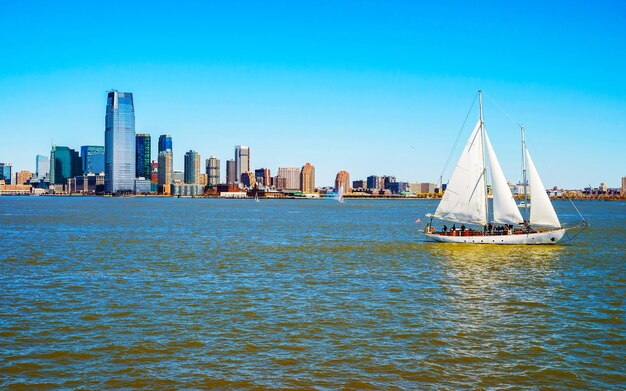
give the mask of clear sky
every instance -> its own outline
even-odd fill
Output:
[[[528,1],[508,2],[326,1],[190,2],[181,0],[164,2],[99,1],[0,1],[0,162],[12,162],[15,169],[35,170],[35,154],[49,155],[51,141],[80,150],[80,145],[103,145],[106,90],[113,89],[134,93],[137,132],[152,133],[154,151],[158,134],[169,133],[173,136],[175,169],[182,169],[184,152],[194,148],[204,159],[214,154],[223,161],[233,157],[235,144],[250,145],[252,168],[269,167],[275,175],[278,166],[300,166],[310,161],[316,168],[318,186],[331,185],[338,170],[348,170],[353,180],[372,175],[394,175],[405,181],[437,181],[478,88],[485,90],[485,122],[508,179],[520,180],[519,130],[509,116],[526,125],[529,148],[547,187],[580,188],[605,182],[615,188],[626,171],[626,1]],[[478,114],[473,112],[463,134],[464,143]],[[443,174],[449,178],[454,161]]]

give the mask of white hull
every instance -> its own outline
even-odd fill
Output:
[[[517,245],[540,244],[554,244],[561,240],[566,231],[565,227],[557,230],[525,234],[496,235],[482,236],[449,236],[425,233],[426,237],[437,242],[452,243],[487,244],[500,244]]]

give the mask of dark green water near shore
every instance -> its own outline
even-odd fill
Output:
[[[0,388],[191,388],[300,388],[337,389],[496,388],[621,389],[626,382],[626,202],[580,202],[576,204],[593,225],[573,242],[555,246],[449,245],[423,242],[414,221],[436,207],[436,201],[299,201],[212,200],[208,199],[0,197]],[[576,216],[568,202],[554,203],[563,222],[576,222]]]

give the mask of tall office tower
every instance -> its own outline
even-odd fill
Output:
[[[367,177],[367,188],[370,189],[380,189],[384,188],[384,182],[383,177],[379,176],[372,175],[372,176]]]
[[[226,161],[226,183],[231,184],[236,183],[236,169],[235,160],[230,159]]]
[[[190,150],[185,154],[184,163],[184,182],[187,184],[196,184],[200,183],[201,165],[201,160],[200,156],[196,151]]]
[[[12,165],[9,163],[0,163],[0,180],[4,180],[6,185],[7,184],[12,184]]]
[[[41,155],[37,155],[36,158],[36,177],[39,179],[44,179],[48,174],[49,176],[50,168],[50,161],[48,157],[46,156]]]
[[[104,146],[81,146],[82,171],[85,176],[89,173],[99,173],[104,172],[105,148]]]
[[[350,176],[349,172],[343,170],[339,172],[338,172],[336,176],[335,183],[335,192],[339,194],[340,187],[342,192],[344,194],[351,192],[350,183]]]
[[[260,169],[256,169],[255,172],[256,182],[264,186],[271,186],[271,180],[270,169],[266,168],[262,168]]]
[[[52,146],[50,158],[50,184],[65,185],[67,184],[67,179],[82,175],[82,162],[78,152],[67,147],[61,146]]]
[[[105,193],[134,192],[135,168],[135,117],[132,93],[119,92],[114,90],[108,93],[105,122]]]
[[[315,170],[314,166],[307,162],[302,168],[300,172],[300,190],[305,194],[315,193]]]
[[[206,173],[208,176],[208,186],[217,186],[220,182],[220,160],[213,156],[206,160]]]
[[[621,184],[620,194],[622,195],[626,195],[626,177],[622,177]]]
[[[158,153],[158,185],[168,185],[173,183],[173,153],[170,151],[163,151]]]
[[[136,134],[135,162],[136,167],[135,172],[135,177],[138,178],[142,177],[146,179],[150,179],[151,175],[151,138],[150,134]]]
[[[284,178],[286,180],[284,189],[295,190],[300,188],[300,169],[296,167],[278,167],[278,176]]]
[[[172,151],[172,139],[171,135],[167,134],[165,135],[161,135],[159,136],[158,147],[158,152]]]
[[[236,177],[235,182],[239,182],[241,179],[241,174],[250,170],[250,148],[246,146],[240,145],[235,146],[235,162],[236,166],[235,177]]]

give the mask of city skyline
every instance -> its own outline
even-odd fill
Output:
[[[318,186],[332,186],[337,172],[346,169],[354,179],[364,179],[371,174],[394,175],[407,181],[437,182],[477,89],[485,90],[485,120],[507,178],[515,184],[521,177],[517,121],[527,126],[527,139],[547,187],[580,188],[605,182],[610,187],[619,187],[626,161],[621,149],[626,143],[625,50],[624,4],[613,2],[569,5],[565,3],[473,6],[415,5],[399,2],[395,6],[355,3],[304,5],[277,3],[239,7],[228,5],[183,4],[150,8],[132,3],[121,19],[128,31],[109,31],[105,22],[112,10],[97,13],[81,3],[63,6],[16,4],[3,5],[0,28],[8,55],[0,63],[1,162],[12,163],[14,171],[35,170],[35,155],[48,155],[51,143],[77,149],[84,145],[104,145],[102,107],[111,88],[135,93],[137,133],[172,134],[176,142],[173,170],[182,170],[184,151],[195,149],[203,156],[214,155],[225,163],[232,157],[232,146],[244,144],[255,150],[250,169],[299,166],[310,160],[315,166]],[[141,45],[120,43],[115,57],[102,52],[103,40],[118,39],[122,34],[133,35]],[[158,21],[168,16],[171,26],[159,27]],[[58,105],[60,101],[71,101],[73,105]],[[451,173],[443,173],[445,183]]]

